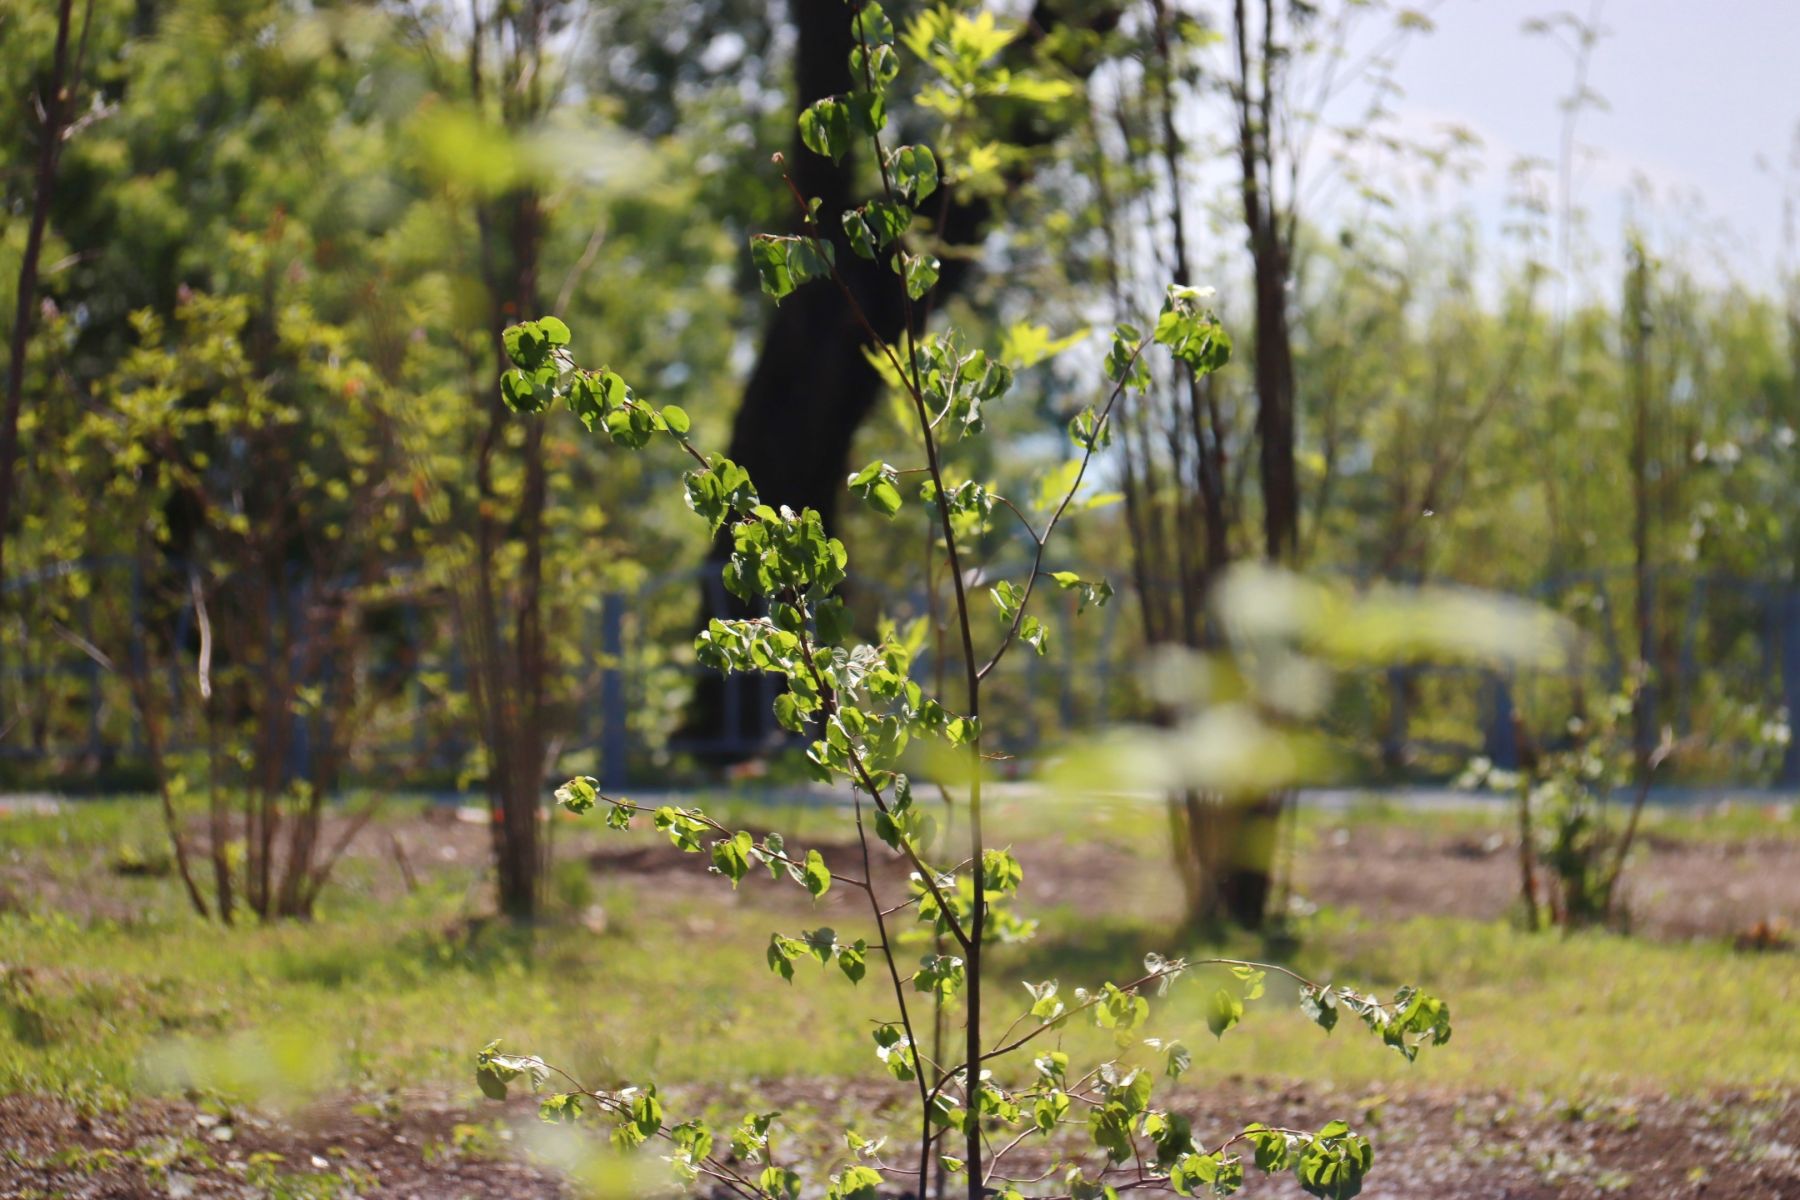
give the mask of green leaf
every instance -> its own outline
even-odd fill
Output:
[[[916,1073],[916,1059],[910,1041],[899,1027],[892,1025],[880,1025],[873,1034],[878,1056],[895,1079],[903,1082],[912,1080]]]
[[[1208,1028],[1218,1038],[1222,1038],[1223,1033],[1239,1022],[1243,1015],[1243,1004],[1238,998],[1223,988],[1219,988],[1214,993],[1207,1005],[1206,1014]]]
[[[810,237],[757,234],[751,238],[752,256],[764,291],[778,301],[809,281],[829,277],[832,267],[833,255],[830,243]]]
[[[911,221],[912,213],[900,205],[877,199],[857,209],[846,211],[841,218],[844,231],[853,251],[864,259],[873,259],[900,238]]]
[[[633,1098],[630,1104],[630,1122],[643,1141],[657,1133],[662,1127],[663,1109],[653,1087],[648,1087]]]
[[[670,1157],[678,1178],[689,1183],[695,1182],[699,1176],[698,1166],[711,1153],[714,1141],[712,1133],[705,1125],[697,1121],[689,1121],[670,1129],[670,1136],[676,1147],[676,1153]]]
[[[1071,419],[1069,426],[1070,437],[1077,447],[1089,452],[1109,444],[1112,436],[1112,426],[1110,420],[1105,419],[1090,406],[1084,408]]]
[[[990,595],[999,611],[1002,622],[1009,625],[1015,618],[1024,599],[1023,589],[1010,581],[1003,580],[990,589]]]
[[[804,945],[779,934],[772,934],[766,956],[769,967],[791,984],[794,977],[793,961],[798,952],[804,951]]]
[[[1264,993],[1266,972],[1258,968],[1240,965],[1232,967],[1233,974],[1244,986],[1243,999],[1247,1002],[1261,998]]]
[[[713,842],[711,857],[714,868],[731,879],[734,890],[748,872],[750,865],[750,853],[754,845],[754,838],[746,831],[739,831],[730,838]]]
[[[548,408],[554,397],[553,387],[539,387],[527,373],[517,368],[503,373],[501,380],[501,392],[503,401],[514,412],[528,414],[541,412]]]
[[[1168,348],[1176,358],[1190,366],[1196,375],[1205,376],[1218,370],[1230,360],[1231,340],[1214,314],[1204,304],[1211,294],[1210,290],[1170,286],[1153,334],[1156,343]]]
[[[774,1112],[747,1114],[732,1135],[732,1151],[738,1157],[749,1162],[766,1161],[768,1156],[768,1133],[774,1119],[781,1114]]]
[[[922,957],[920,969],[912,976],[915,990],[926,993],[936,993],[941,999],[950,999],[964,984],[964,961],[956,956],[931,954]]]
[[[1254,1147],[1254,1160],[1257,1167],[1265,1172],[1272,1172],[1286,1169],[1290,1161],[1291,1147],[1288,1135],[1257,1123],[1253,1123],[1245,1128],[1245,1137]]]
[[[1334,1028],[1338,1018],[1338,1010],[1337,999],[1329,988],[1316,988],[1308,986],[1300,990],[1300,1007],[1304,1014],[1328,1033]]]
[[[809,893],[816,899],[822,896],[830,889],[832,878],[819,851],[815,849],[807,851],[804,866],[804,884]]]
[[[578,1120],[582,1113],[583,1097],[577,1093],[560,1093],[548,1097],[540,1103],[538,1114],[540,1120],[547,1123],[572,1123]]]
[[[1347,1200],[1360,1194],[1364,1180],[1373,1160],[1373,1150],[1367,1139],[1351,1133],[1342,1121],[1334,1121],[1319,1131],[1296,1157],[1293,1167],[1297,1179],[1308,1194],[1330,1200]]]
[[[550,360],[552,347],[549,332],[538,321],[527,321],[507,327],[502,336],[504,350],[515,366],[525,371],[534,371],[544,366]],[[564,326],[562,330],[566,340],[567,330]]]
[[[662,409],[660,414],[669,431],[679,437],[685,437],[691,426],[689,415],[681,407],[669,405]]]
[[[884,1178],[877,1170],[865,1166],[857,1165],[846,1168],[841,1175],[830,1176],[826,1200],[878,1200],[880,1187]]]
[[[755,235],[751,240],[753,262],[758,272],[763,291],[778,301],[792,293],[796,285],[788,266],[786,249],[783,243],[784,239],[771,235]]]
[[[1111,584],[1104,580],[1094,581],[1083,580],[1077,573],[1070,571],[1051,572],[1051,577],[1060,589],[1065,591],[1074,590],[1079,593],[1078,616],[1090,605],[1102,608],[1114,594]]]
[[[476,1074],[477,1082],[484,1095],[497,1100],[505,1100],[509,1081],[524,1075],[533,1091],[540,1090],[548,1076],[548,1069],[542,1061],[536,1058],[503,1054],[498,1051],[499,1041],[494,1041],[487,1044],[476,1056]]]
[[[1027,616],[1021,623],[1019,631],[1019,639],[1031,647],[1040,656],[1046,655],[1048,648],[1047,629],[1037,616]]]
[[[573,778],[557,789],[554,794],[555,799],[569,812],[579,815],[591,810],[599,796],[596,779],[586,776]]]
[[[851,78],[858,83],[867,83],[879,91],[886,88],[897,75],[900,69],[899,57],[891,45],[873,45],[867,48],[859,44],[853,47],[850,53]]]
[[[1143,392],[1150,384],[1149,369],[1140,352],[1140,333],[1134,326],[1122,324],[1116,328],[1105,364],[1106,375],[1110,379],[1121,384],[1128,390]]]
[[[872,509],[891,519],[902,507],[902,497],[898,487],[898,471],[885,462],[872,462],[848,478],[848,488],[865,501]]]
[[[773,711],[779,725],[792,733],[805,733],[807,716],[801,707],[799,699],[792,691],[777,696],[773,704]]]
[[[781,1200],[797,1200],[800,1193],[802,1181],[797,1173],[790,1169],[771,1165],[763,1170],[758,1181],[760,1190],[766,1195]]]
[[[1240,1189],[1244,1181],[1242,1164],[1238,1158],[1215,1154],[1193,1154],[1181,1160],[1170,1172],[1170,1184],[1179,1196],[1198,1196],[1203,1188],[1213,1195],[1228,1195]]]
[[[702,849],[701,836],[710,830],[704,822],[688,810],[671,806],[664,806],[657,809],[653,815],[653,823],[658,830],[667,834],[673,845],[687,853],[699,853]]]
[[[1189,1119],[1177,1113],[1150,1113],[1145,1116],[1142,1128],[1145,1135],[1150,1138],[1157,1151],[1157,1161],[1160,1166],[1167,1168],[1195,1149]]]
[[[839,946],[835,929],[828,927],[821,927],[815,930],[803,931],[801,940],[805,948],[823,965],[828,964],[839,951]]]
[[[1124,1035],[1144,1022],[1149,1015],[1149,1003],[1145,998],[1132,991],[1126,991],[1109,982],[1103,985],[1101,1002],[1092,1008],[1094,1023],[1101,1028],[1114,1030],[1117,1035]]]
[[[1036,984],[1026,981],[1023,985],[1033,997],[1033,1004],[1030,1010],[1030,1015],[1047,1024],[1063,1017],[1067,1010],[1058,993],[1058,984],[1052,980]],[[1056,1059],[1048,1059],[1048,1065],[1057,1066]],[[1064,1056],[1060,1066],[1066,1066],[1066,1056]],[[1044,1060],[1040,1060],[1040,1069],[1046,1065]]]
[[[893,44],[895,35],[894,27],[880,4],[874,0],[867,0],[856,11],[852,19],[853,36],[859,45],[878,46]]]
[[[816,154],[830,158],[834,163],[838,162],[851,146],[851,113],[842,98],[833,96],[816,101],[803,110],[798,119],[799,129],[803,143]]]
[[[564,346],[569,344],[571,335],[568,326],[555,316],[546,316],[538,319],[535,323],[541,335],[550,346]]]
[[[1131,1157],[1133,1152],[1130,1114],[1124,1106],[1118,1103],[1108,1103],[1097,1107],[1090,1112],[1089,1123],[1090,1135],[1096,1146],[1105,1151],[1111,1163],[1121,1162]]]
[[[1083,328],[1063,338],[1054,338],[1048,326],[1021,321],[1006,329],[1002,342],[1001,356],[1007,363],[1021,369],[1033,366],[1057,355],[1086,338],[1091,330]]]
[[[837,960],[840,969],[853,984],[860,983],[866,973],[867,947],[865,939],[858,939],[853,945],[839,947]]]
[[[902,252],[894,260],[896,271],[902,275],[908,295],[912,300],[918,300],[938,282],[941,262],[935,257],[927,254],[918,255]]]
[[[928,147],[916,145],[906,145],[894,149],[889,158],[889,166],[896,189],[912,204],[916,206],[936,190],[939,180],[938,166],[934,155]]]
[[[990,897],[997,898],[1014,894],[1022,883],[1022,866],[1009,849],[988,849],[983,852],[982,875],[984,893]]]
[[[1046,1135],[1052,1133],[1056,1125],[1068,1113],[1070,1102],[1066,1094],[1059,1090],[1053,1090],[1037,1101],[1033,1111],[1034,1126],[1040,1132]]]

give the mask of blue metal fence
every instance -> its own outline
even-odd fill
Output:
[[[0,592],[0,760],[96,764],[142,759],[140,720],[109,664],[111,654],[142,656],[148,615],[143,578],[129,560],[95,560],[56,564],[4,582]],[[712,567],[658,575],[635,589],[605,594],[583,626],[584,660],[598,664],[592,689],[577,706],[566,747],[589,753],[607,787],[624,787],[643,769],[676,753],[728,759],[768,749],[765,737],[744,734],[746,705],[765,715],[779,685],[772,676],[724,690],[723,733],[702,738],[680,732],[673,714],[701,669],[685,647],[700,595],[715,615],[727,612],[727,598]],[[1800,590],[1790,583],[1668,573],[1659,576],[1665,619],[1679,613],[1671,658],[1649,698],[1655,722],[1688,734],[1712,702],[1725,698],[1761,711],[1800,709]],[[991,731],[1004,751],[1027,757],[1059,734],[1142,713],[1129,664],[1136,651],[1130,595],[1122,593],[1110,606],[1078,617],[1055,596],[1044,615],[1052,630],[1048,655],[1016,654],[993,683],[1016,700],[995,710],[1023,714]],[[1362,677],[1364,735],[1391,764],[1432,756],[1444,761],[1483,752],[1502,765],[1516,760],[1512,716],[1539,690],[1568,683],[1547,677],[1512,678],[1476,668],[1408,664]],[[436,709],[420,679],[426,671],[444,672],[455,692],[465,676],[446,608],[425,603],[399,605],[405,643],[419,652],[416,662],[372,664],[398,695],[386,731],[358,746],[357,765],[388,779],[453,773],[466,758],[472,731]],[[1629,574],[1603,571],[1557,581],[1537,598],[1559,604],[1580,588],[1596,614],[1587,644],[1598,659],[1582,666],[1608,688],[1619,687],[1630,669],[1612,597],[1631,595]],[[65,587],[79,575],[87,587],[69,608],[73,626],[26,626],[32,590]],[[159,608],[158,644],[184,648],[194,632],[193,607],[176,603]],[[93,598],[103,589],[123,589],[132,636],[102,628]],[[1423,728],[1414,695],[1431,692],[1425,712],[1453,696],[1460,713],[1454,735]],[[882,594],[887,615],[903,622],[926,613],[924,594]],[[295,715],[296,773],[303,774],[314,723],[331,714]],[[190,683],[193,665],[171,653],[165,685],[178,697]],[[1800,751],[1790,744],[1776,775],[1783,786],[1800,785]],[[170,730],[169,749],[176,753],[198,745],[197,728],[190,720]],[[930,639],[914,670],[928,680],[936,669]],[[1701,695],[1703,678],[1720,693]],[[355,667],[326,662],[321,671]]]

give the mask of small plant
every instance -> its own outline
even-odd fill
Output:
[[[818,208],[784,175],[804,221],[799,235],[756,235],[750,248],[765,291],[777,301],[804,285],[834,286],[916,419],[922,465],[869,464],[848,478],[849,489],[890,520],[903,513],[911,491],[925,508],[951,579],[962,688],[954,698],[929,695],[911,675],[908,650],[892,636],[866,643],[839,593],[848,556],[815,513],[765,505],[743,467],[694,445],[686,412],[649,403],[611,369],[583,367],[572,354],[572,330],[552,316],[508,328],[502,396],[518,412],[541,413],[560,402],[588,428],[633,451],[665,438],[694,465],[685,477],[687,503],[714,535],[731,539],[724,586],[765,615],[710,622],[695,643],[700,663],[725,671],[778,673],[786,687],[773,706],[782,727],[811,739],[805,758],[814,777],[851,788],[860,874],[833,874],[819,851],[729,827],[695,807],[643,808],[580,776],[556,790],[562,807],[623,830],[644,819],[733,885],[764,868],[819,898],[838,886],[862,893],[869,909],[863,937],[826,927],[771,933],[763,959],[788,982],[811,978],[809,959],[852,986],[880,982],[886,993],[871,1034],[873,1059],[916,1096],[917,1143],[899,1151],[846,1129],[847,1159],[821,1183],[830,1200],[870,1200],[895,1183],[923,1196],[938,1166],[966,1178],[967,1195],[1114,1197],[1123,1189],[1226,1195],[1241,1186],[1247,1161],[1263,1171],[1291,1170],[1310,1195],[1356,1196],[1373,1160],[1369,1141],[1338,1120],[1312,1131],[1250,1124],[1218,1145],[1201,1145],[1184,1115],[1153,1104],[1157,1079],[1178,1080],[1193,1063],[1187,1046],[1148,1034],[1152,1004],[1203,965],[1230,973],[1203,1000],[1209,1030],[1221,1038],[1263,994],[1269,971],[1292,978],[1305,1014],[1328,1032],[1347,1014],[1408,1059],[1451,1036],[1447,1005],[1412,986],[1386,1000],[1245,960],[1147,957],[1137,978],[1066,990],[1055,980],[1034,981],[1016,1006],[991,993],[991,948],[1034,931],[1013,907],[1025,869],[1009,849],[990,845],[983,832],[983,680],[1020,644],[1042,654],[1048,629],[1031,607],[1043,587],[1077,593],[1087,608],[1111,597],[1107,582],[1045,567],[1046,546],[1069,514],[1094,456],[1108,444],[1120,397],[1149,387],[1152,348],[1206,376],[1229,361],[1230,340],[1198,290],[1172,286],[1148,334],[1124,324],[1112,336],[1101,397],[1069,420],[1074,466],[1057,471],[1039,512],[949,468],[949,449],[983,433],[984,411],[1013,389],[1015,371],[953,330],[927,332],[913,310],[932,289],[939,267],[918,206],[963,181],[926,146],[885,144],[888,89],[901,68],[895,29],[875,2],[854,7],[853,93],[816,102],[799,119],[805,145],[836,160],[861,142],[879,171],[879,196],[843,214],[841,243],[824,228]],[[476,1055],[477,1082],[494,1099],[519,1082],[540,1093],[544,1121],[604,1120],[621,1152],[660,1139],[680,1179],[739,1196],[788,1200],[820,1189],[775,1152],[775,1112],[751,1112],[732,1130],[669,1115],[653,1082],[597,1089],[535,1056],[507,1054],[493,1042]],[[1000,68],[993,60],[1014,35],[992,19],[938,10],[923,14],[899,40],[935,75],[920,103],[951,118],[942,145],[961,146],[955,114],[985,94],[1026,97],[1064,85]],[[1029,573],[993,584],[988,605],[970,596],[964,552],[970,533],[1001,511],[1019,520],[1034,549]],[[935,743],[957,767],[967,845],[950,850],[900,765],[914,743]],[[877,336],[835,260],[839,248],[891,267],[912,334],[896,344]],[[1117,1055],[1089,1065],[1045,1044],[1074,1021],[1110,1032]],[[946,1062],[933,1061],[920,1037],[928,1004],[961,1010],[962,1044]],[[883,895],[874,866],[877,855],[898,855],[912,868],[905,897]],[[920,926],[933,951],[906,962],[907,924]],[[1082,1130],[1092,1151],[1069,1155],[1057,1133]],[[1041,1168],[1020,1176],[1012,1164],[1031,1151]]]
[[[1596,716],[1569,720],[1566,743],[1551,748],[1526,741],[1520,771],[1500,770],[1484,757],[1472,761],[1458,783],[1516,793],[1520,850],[1520,907],[1525,926],[1533,931],[1545,925],[1579,927],[1623,920],[1617,892],[1654,775],[1676,749],[1667,732],[1659,744],[1645,753],[1632,745],[1632,697],[1618,696],[1603,706]],[[1608,811],[1613,797],[1635,781],[1637,786],[1623,826],[1616,825]]]

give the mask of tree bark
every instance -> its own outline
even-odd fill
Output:
[[[74,76],[79,76],[79,63],[70,71],[70,40],[73,0],[58,0],[58,24],[38,156],[32,211],[17,280],[7,376],[4,415],[0,419],[0,580],[5,578],[5,544],[11,525],[26,358],[32,326],[40,260],[48,218],[55,191],[56,175]]]
[[[834,287],[816,283],[785,298],[770,317],[759,353],[735,417],[726,455],[746,469],[763,503],[818,511],[828,530],[834,529],[845,484],[847,457],[856,433],[882,393],[882,379],[863,353],[869,339]],[[886,263],[857,258],[841,236],[840,215],[859,201],[856,153],[835,164],[803,147],[797,132],[785,166],[802,196],[820,199],[819,222],[833,242],[838,269],[877,334],[892,342],[906,323],[900,283]],[[764,701],[761,680],[747,675],[722,676],[702,675],[681,737],[721,763],[749,757],[780,734]],[[850,7],[838,0],[795,0],[792,11],[797,33],[794,80],[795,114],[820,98],[853,90],[848,61],[854,43]],[[991,204],[980,198],[957,200],[946,187],[926,200],[924,210],[946,245],[967,246],[979,240],[991,217]],[[912,309],[921,328],[934,307],[964,287],[974,268],[968,256],[944,256],[934,292]],[[702,591],[701,623],[719,614],[715,571],[730,555],[729,539],[721,536],[712,547]],[[1023,42],[1029,45],[1062,20],[1055,4],[1038,4]],[[1007,140],[1016,145],[1040,144],[1052,135],[1040,128],[1009,130]],[[1085,22],[1100,30],[1117,21],[1117,13],[1106,7]],[[751,616],[753,611],[725,595],[726,616]],[[728,688],[736,691],[736,703],[727,703]]]

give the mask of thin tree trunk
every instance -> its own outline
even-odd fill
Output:
[[[1650,360],[1649,267],[1643,246],[1635,237],[1630,248],[1631,264],[1627,288],[1626,333],[1630,366],[1633,419],[1630,456],[1633,496],[1633,560],[1638,664],[1633,692],[1634,749],[1636,766],[1641,778],[1647,778],[1649,757],[1653,750],[1655,717],[1650,674],[1656,654],[1654,625],[1655,585],[1652,573],[1651,521],[1651,483],[1649,472],[1650,406]]]
[[[161,716],[149,676],[148,653],[135,608],[131,636],[134,643],[127,657],[127,680],[143,731],[144,747],[157,788],[161,810],[179,878],[194,910],[203,919],[211,919],[211,910],[195,880],[186,839],[173,800],[163,747]]]
[[[70,40],[73,0],[58,0],[58,23],[51,70],[49,96],[45,104],[31,215],[17,279],[6,388],[4,414],[0,419],[0,580],[5,578],[5,542],[11,526],[26,359],[33,320],[40,259],[56,183],[56,174],[72,90],[80,75],[79,56],[72,72]],[[91,1],[84,17],[83,44],[91,17]]]

